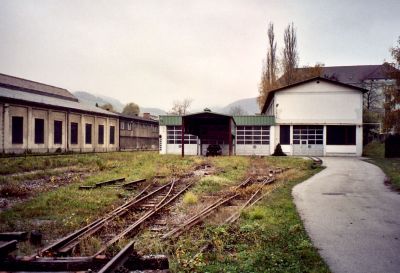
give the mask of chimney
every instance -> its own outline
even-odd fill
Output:
[[[146,119],[151,119],[150,114],[151,113],[143,113],[143,118]]]

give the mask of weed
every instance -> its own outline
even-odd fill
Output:
[[[192,205],[196,204],[198,201],[198,197],[193,192],[189,191],[190,192],[186,192],[183,198],[183,202],[184,204],[189,206]]]

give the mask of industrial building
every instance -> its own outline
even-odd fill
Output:
[[[209,111],[181,116],[160,116],[160,154],[206,155],[208,145],[220,145],[223,155],[268,155],[273,153],[277,143],[281,144],[283,151],[288,155],[321,156],[362,156],[362,123],[363,93],[368,92],[365,89],[320,77],[310,79],[270,91],[260,115],[248,116],[232,116],[215,113]]]
[[[95,106],[83,104],[71,93],[65,89],[7,75],[0,74],[0,153],[23,153],[72,152],[104,152],[131,149],[157,149],[158,143],[158,122],[138,117],[130,117],[107,111]],[[120,141],[120,122],[127,123],[128,132],[122,131],[122,145]]]

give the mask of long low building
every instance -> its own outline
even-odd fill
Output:
[[[174,116],[168,115],[164,116],[160,116],[160,154],[181,154],[183,149],[184,154],[191,155],[206,155],[208,146],[211,145],[219,145],[222,151],[222,155],[255,155],[268,155],[271,153],[270,138],[270,131],[274,124],[274,117],[262,115],[246,116],[232,116],[205,111],[204,112],[181,116]],[[182,145],[182,124],[185,124],[185,134],[183,135],[184,145]]]
[[[102,152],[122,150],[149,149],[158,149],[158,122],[153,120],[139,117],[132,117],[110,112],[98,107],[81,103],[75,96],[65,89],[7,75],[0,74],[0,152],[5,153],[29,153],[64,152],[68,151],[77,152]],[[126,126],[127,130],[120,131],[120,123]]]
[[[281,145],[283,151],[288,155],[315,156],[362,156],[362,116],[363,94],[368,90],[320,77],[317,77],[281,88],[269,92],[264,106],[261,115],[247,116],[232,116],[215,113],[209,111],[181,116],[160,116],[160,154],[206,155],[209,145],[220,145],[223,155],[268,155],[273,153],[278,143]]]

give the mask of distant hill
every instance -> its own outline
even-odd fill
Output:
[[[223,113],[229,114],[231,108],[236,106],[240,106],[246,113],[246,114],[251,115],[258,113],[260,113],[260,110],[257,102],[257,98],[255,97],[253,98],[248,98],[235,101],[222,108],[221,111]]]
[[[105,104],[108,103],[112,104],[113,106],[117,112],[122,112],[124,105],[123,103],[116,99],[106,96],[98,95],[94,95],[88,92],[84,91],[77,91],[73,93],[81,102],[90,105],[96,105],[96,103],[100,106]],[[163,110],[158,108],[150,107],[142,107],[139,105],[141,113],[149,113],[156,116],[165,114],[166,112]]]

